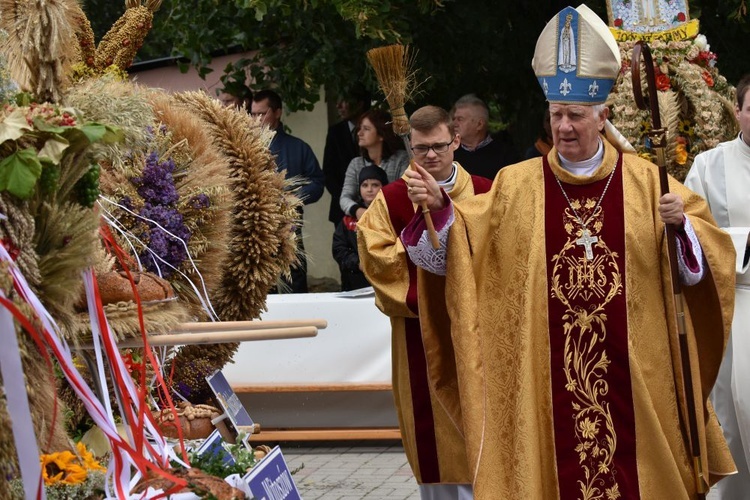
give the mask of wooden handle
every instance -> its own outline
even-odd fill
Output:
[[[272,340],[312,337],[316,336],[318,331],[314,326],[266,329],[223,331],[218,329],[212,332],[206,331],[198,333],[179,333],[147,336],[150,347],[163,346],[207,344],[242,342],[249,341]],[[117,342],[117,348],[134,348],[143,347],[143,342],[140,337],[123,339]],[[93,343],[81,345],[81,349],[93,349]]]
[[[433,249],[438,250],[440,247],[440,242],[432,220],[431,215],[428,208],[427,209],[426,203],[422,203],[421,206],[428,232],[429,238],[431,242]]]
[[[207,322],[197,322],[183,323],[174,328],[171,333],[196,333],[221,331],[226,332],[232,331],[255,330],[266,330],[282,328],[290,328],[304,326],[312,326],[318,329],[325,329],[327,326],[327,321],[323,319],[301,319],[299,320],[263,320],[241,321]]]
[[[427,206],[426,201],[420,204],[427,228],[430,241],[433,249],[437,250],[440,248],[440,244],[438,236],[433,223],[429,209]],[[409,163],[409,167],[411,170],[415,170],[414,165],[414,159],[412,158]]]

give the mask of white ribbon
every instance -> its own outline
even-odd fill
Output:
[[[6,398],[6,405],[11,424],[26,499],[38,498],[45,499],[45,492],[43,486],[38,447],[34,431],[28,399],[20,353],[13,316],[7,308],[0,307],[0,341],[3,347],[0,351],[0,366]],[[1,244],[3,251],[3,261],[7,254]],[[5,297],[4,293],[0,289],[0,296]]]
[[[208,292],[204,281],[190,253],[186,242],[166,229],[157,222],[151,219],[144,217],[122,205],[100,194],[98,203],[101,209],[106,215],[101,216],[109,225],[123,236],[130,247],[133,254],[138,261],[139,266],[142,270],[142,265],[138,257],[138,253],[130,240],[134,240],[149,253],[154,258],[159,276],[161,277],[161,271],[159,262],[175,271],[183,277],[191,287],[200,301],[203,308],[208,315],[211,321],[219,321],[218,315],[216,314],[210,301]],[[175,267],[149,248],[147,244],[142,241],[136,236],[126,229],[118,220],[102,203],[102,201],[106,202],[117,207],[135,217],[156,226],[172,238],[180,242],[185,250],[188,259],[195,273],[198,277],[201,285],[201,291],[187,275]]]

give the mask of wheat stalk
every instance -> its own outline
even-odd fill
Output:
[[[413,69],[414,57],[407,46],[396,44],[372,49],[367,52],[367,57],[375,72],[380,87],[389,105],[393,121],[393,131],[402,138],[410,157],[412,157],[409,139],[410,125],[404,107],[405,103],[415,89],[416,73]],[[427,205],[423,202],[421,206],[431,243],[434,249],[440,249],[440,244]],[[412,159],[410,168],[414,168]]]
[[[415,88],[416,72],[412,70],[414,63],[414,55],[407,46],[397,44],[372,49],[367,52],[367,57],[375,72],[380,87],[383,92],[388,103],[393,120],[393,129],[396,134],[403,137],[409,134],[410,129],[407,115],[404,109],[404,105],[410,98]]]

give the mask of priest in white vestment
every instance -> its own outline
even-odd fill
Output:
[[[716,485],[710,495],[721,500],[737,500],[750,498],[750,472],[748,468],[750,461],[750,274],[748,268],[750,237],[750,73],[741,79],[737,87],[736,114],[740,124],[741,131],[737,137],[697,156],[685,181],[686,186],[704,197],[707,201],[718,225],[730,233],[736,250],[736,302],[730,339],[711,398],[738,470],[738,474],[727,478]]]

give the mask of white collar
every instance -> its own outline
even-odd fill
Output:
[[[568,172],[574,175],[581,176],[591,176],[598,168],[601,164],[603,159],[604,153],[603,141],[599,138],[597,151],[592,157],[586,160],[575,162],[568,160],[558,153],[559,158],[561,162],[561,166]]]
[[[455,185],[457,177],[457,168],[454,162],[452,165],[452,172],[450,176],[446,180],[437,182],[438,184],[446,193],[451,191]]]

